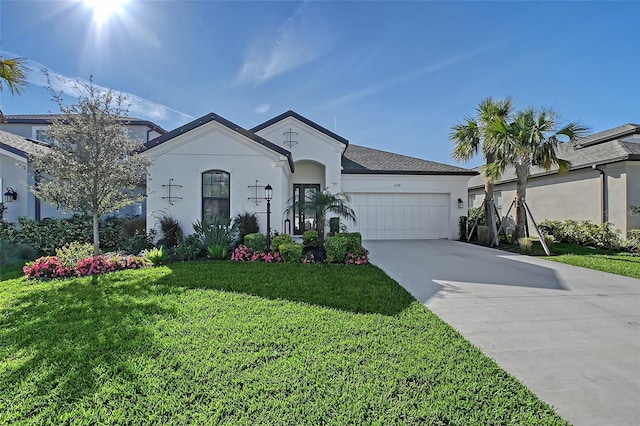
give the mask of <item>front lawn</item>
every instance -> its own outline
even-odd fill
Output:
[[[0,423],[67,424],[140,423],[163,424],[425,424],[460,425],[481,424],[566,424],[553,410],[412,297],[375,266],[276,264],[219,262],[194,262],[149,269],[117,272],[99,278],[97,286],[89,277],[49,282],[34,282],[15,277],[15,270],[3,271],[0,286]]]
[[[640,278],[640,256],[635,255],[625,252],[618,252],[564,243],[554,243],[552,251],[552,256],[546,256],[539,241],[534,241],[531,255],[544,257],[545,259],[558,262],[635,278]],[[499,247],[511,251],[518,252],[517,248],[509,249],[507,245]]]

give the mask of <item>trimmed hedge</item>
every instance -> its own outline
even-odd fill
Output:
[[[247,234],[244,238],[244,245],[248,248],[252,250],[261,252],[265,251],[267,242],[267,237],[265,234],[257,233],[253,233],[251,234]]]
[[[343,263],[346,257],[347,253],[347,248],[349,244],[349,238],[346,234],[342,233],[338,233],[327,237],[325,243],[326,256],[327,262],[332,263]]]
[[[302,254],[303,250],[302,245],[296,243],[290,242],[292,243],[285,243],[279,246],[279,250],[280,254],[285,262],[300,262],[302,258]]]
[[[274,251],[279,251],[279,247],[284,244],[292,243],[292,239],[291,235],[287,234],[281,234],[273,238],[272,242],[273,248],[274,246]]]
[[[589,246],[612,250],[620,249],[621,244],[620,231],[613,228],[611,223],[607,222],[600,224],[595,224],[589,221],[584,221],[567,220],[562,222],[545,220],[540,223],[539,227],[542,233],[546,235],[552,235],[555,241],[585,246]]]
[[[74,242],[81,243],[93,243],[92,218],[84,215],[75,215],[70,218],[56,219],[48,218],[38,221],[23,217],[19,217],[16,223],[0,222],[0,238],[11,244],[25,244],[34,248],[41,255],[54,255],[57,249]],[[99,226],[100,238],[100,244],[103,249],[123,251],[130,253],[137,253],[152,246],[153,235],[146,233],[144,219],[136,218],[123,218],[111,217],[101,221]]]

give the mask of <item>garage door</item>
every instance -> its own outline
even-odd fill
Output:
[[[351,199],[351,205],[357,216],[357,225],[349,227],[362,233],[363,239],[430,239],[447,238],[449,234],[449,194],[388,194],[350,193]]]

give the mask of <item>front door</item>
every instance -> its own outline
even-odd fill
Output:
[[[320,184],[294,184],[293,189],[295,205],[294,206],[294,235],[302,235],[306,230],[315,229],[316,223],[316,217],[312,214],[307,214],[303,211],[301,211],[297,208],[298,202],[306,200],[316,192],[320,190]]]

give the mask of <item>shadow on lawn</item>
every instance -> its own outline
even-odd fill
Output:
[[[105,389],[137,375],[133,361],[138,356],[154,354],[155,338],[144,325],[162,316],[172,315],[172,311],[153,302],[148,296],[152,290],[145,284],[143,275],[130,274],[108,279],[107,283],[91,284],[89,279],[77,279],[61,282],[32,284],[41,286],[42,290],[34,289],[16,299],[0,313],[0,356],[7,362],[0,378],[0,408],[2,422],[28,418],[36,422],[42,416],[55,415],[65,411],[61,406],[83,400],[88,404],[95,403],[100,394],[106,399]],[[19,282],[26,286],[31,284]]]
[[[342,265],[269,264],[254,262],[225,262],[203,262],[179,263],[168,265],[173,273],[158,281],[158,285],[176,286],[187,288],[211,289],[248,294],[269,299],[294,301],[357,313],[372,313],[386,315],[395,315],[409,307],[415,300],[407,291],[380,269],[372,265],[361,266]]]

